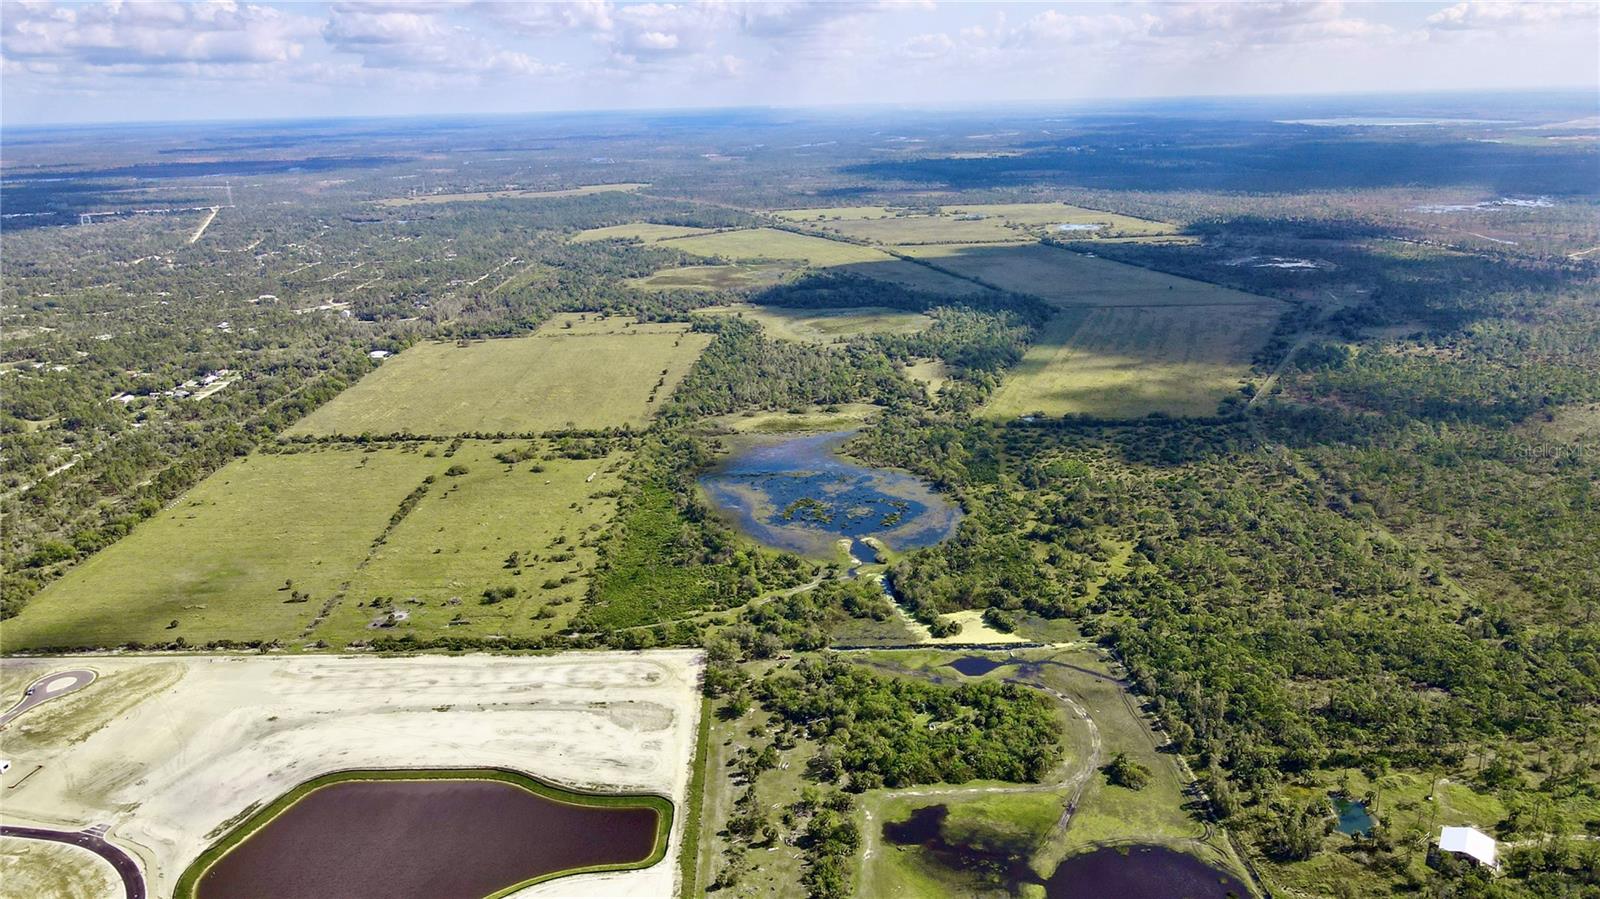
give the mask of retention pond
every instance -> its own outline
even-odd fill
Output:
[[[641,867],[655,862],[664,850],[672,809],[664,798],[648,796],[590,796],[559,790],[507,772],[431,773],[424,779],[399,779],[401,772],[361,772],[322,784],[313,780],[252,817],[194,864],[180,883],[177,895],[213,899],[246,896],[303,899],[337,896],[346,899],[390,899],[397,896],[427,896],[436,899],[479,899],[564,874]]]
[[[877,551],[866,541],[875,539],[894,551],[932,546],[951,536],[961,516],[959,508],[934,491],[927,483],[909,474],[859,465],[840,456],[837,449],[855,432],[844,431],[761,442],[737,452],[699,480],[701,487],[738,528],[763,544],[823,559],[836,552],[840,540],[849,540],[851,555],[871,562]]]

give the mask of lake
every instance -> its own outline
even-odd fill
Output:
[[[346,780],[315,789],[243,839],[202,874],[196,891],[199,899],[268,895],[277,899],[388,899],[399,896],[426,896],[435,899],[477,899],[535,878],[594,865],[628,865],[646,862],[655,851],[660,815],[656,808],[573,804],[541,796],[511,783],[489,780]]]
[[[738,450],[698,481],[715,506],[741,531],[768,546],[818,558],[835,558],[841,540],[848,540],[852,556],[871,562],[877,553],[866,541],[875,539],[890,549],[902,551],[934,545],[950,537],[961,517],[960,509],[912,474],[862,466],[837,453],[853,430],[774,439],[762,439]]]
[[[1339,832],[1349,835],[1369,835],[1375,826],[1375,821],[1363,803],[1353,801],[1336,795],[1333,800],[1338,819],[1336,828]]]
[[[1101,849],[1065,859],[1045,883],[1047,899],[1101,899],[1106,896],[1124,899],[1225,899],[1230,896],[1249,897],[1251,892],[1235,878],[1192,856],[1159,846],[1134,846]]]

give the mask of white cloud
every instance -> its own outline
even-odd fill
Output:
[[[114,2],[77,6],[9,2],[0,7],[0,50],[9,61],[52,61],[89,67],[168,67],[191,63],[213,65],[282,63],[300,56],[305,41],[316,36],[316,20],[263,6],[222,1],[201,3]]]
[[[1538,28],[1584,20],[1593,20],[1600,16],[1600,3],[1577,0],[1573,2],[1506,2],[1502,0],[1469,0],[1442,9],[1427,18],[1429,29],[1466,31],[1473,30],[1502,30],[1510,28]],[[1592,30],[1589,37],[1596,37]]]

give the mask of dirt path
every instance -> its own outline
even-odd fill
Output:
[[[208,212],[188,241],[191,245],[197,242],[215,219],[221,207],[210,207]]]

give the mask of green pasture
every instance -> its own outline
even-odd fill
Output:
[[[797,270],[796,263],[780,262],[739,262],[717,265],[694,265],[663,269],[645,278],[633,279],[627,283],[644,290],[687,290],[706,291],[755,289],[778,284]]]
[[[453,341],[431,341],[408,348],[294,426],[289,435],[346,436],[397,434],[448,435],[475,433],[519,433],[645,425],[709,343],[710,335],[689,333],[685,326],[640,325],[614,333],[570,333],[552,321],[533,336],[473,341],[463,346]]]
[[[1106,238],[1139,238],[1173,233],[1174,227],[1165,223],[1059,203],[1014,203],[1010,204],[951,204],[928,208],[854,207],[820,208],[778,211],[777,216],[819,230],[877,244],[900,246],[949,243],[997,243],[1029,241],[1045,234]],[[1052,230],[1054,225],[1101,225],[1094,231],[1059,232]]]
[[[6,651],[59,647],[114,646],[130,641],[167,643],[181,637],[193,645],[216,640],[270,640],[296,637],[361,563],[405,497],[429,474],[441,476],[452,460],[425,454],[429,444],[405,449],[316,448],[291,454],[260,454],[233,461],[118,542],[92,556],[36,596],[17,617],[5,622],[1,641]]]
[[[1283,308],[1276,303],[1244,306],[1146,308],[1116,307],[1064,310],[1056,315],[985,406],[987,416],[1008,419],[1040,412],[1053,416],[1076,413],[1103,418],[1138,418],[1154,412],[1177,416],[1215,415],[1220,400],[1237,394],[1250,372],[1251,358],[1269,337]]]
[[[1129,265],[1066,249],[1039,244],[1001,246],[953,245],[907,247],[905,253],[966,277],[972,277],[1003,290],[1034,295],[1062,308],[1086,306],[1206,306],[1275,304],[1274,300],[1221,286]]]
[[[854,336],[873,333],[896,334],[911,334],[922,330],[932,324],[932,319],[922,314],[882,307],[857,307],[845,309],[807,309],[739,304],[731,306],[708,307],[696,311],[701,314],[734,315],[758,322],[769,337],[805,343],[826,344]]]
[[[455,193],[430,194],[411,197],[391,198],[379,201],[379,205],[395,207],[462,202],[477,202],[504,199],[545,199],[587,195],[599,193],[636,191],[650,185],[643,183],[611,183],[556,190],[507,190]]]
[[[411,512],[351,577],[343,600],[311,635],[337,646],[378,636],[535,636],[559,631],[577,611],[596,555],[592,542],[614,517],[623,454],[596,459],[541,458],[509,464],[495,459],[497,454],[530,446],[528,441],[512,440],[500,442],[468,441],[450,459],[468,470],[462,475],[437,477]],[[485,589],[515,587],[515,596],[485,603]]]
[[[614,239],[636,239],[646,243],[653,243],[666,239],[690,236],[705,233],[708,229],[684,226],[641,222],[631,223],[583,230],[572,237],[573,242],[589,242]]]
[[[771,228],[756,228],[718,232],[662,241],[661,246],[704,257],[740,261],[763,261],[792,260],[807,266],[855,274],[892,282],[915,289],[950,295],[970,294],[981,289],[977,286],[894,256],[876,248]]]

